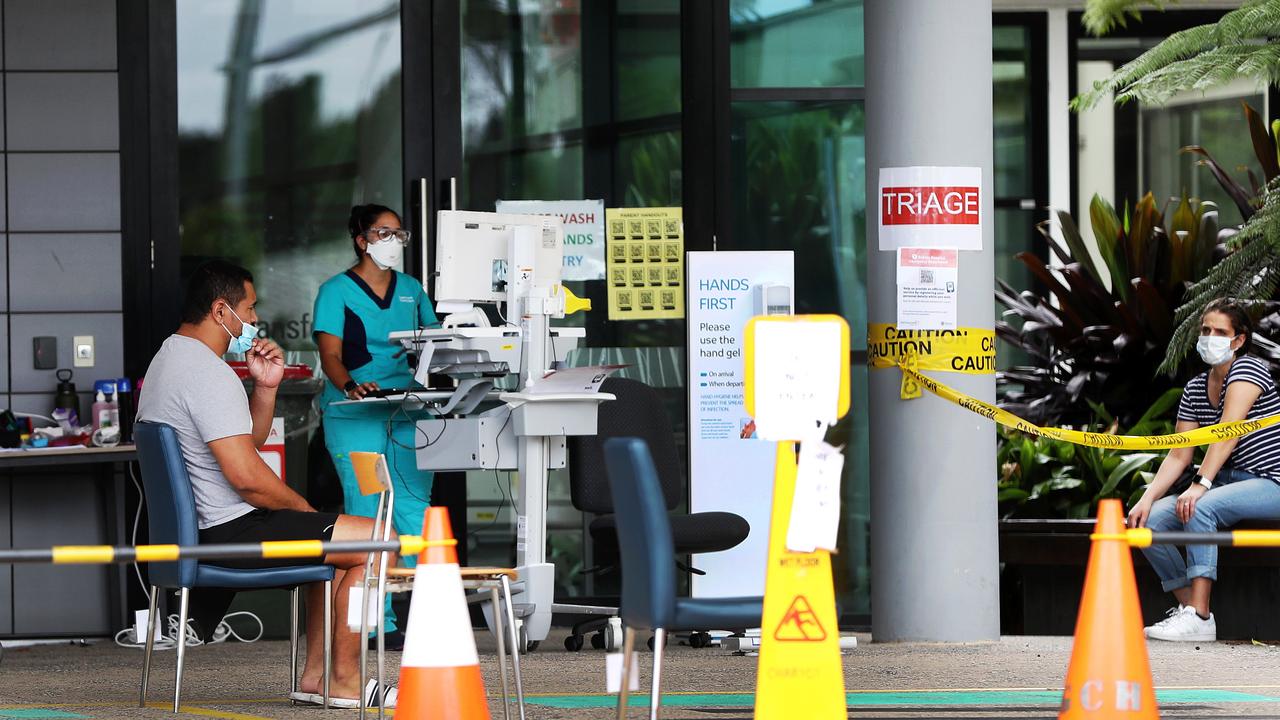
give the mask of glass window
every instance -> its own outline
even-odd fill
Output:
[[[813,87],[858,86],[864,85],[863,0],[730,0],[731,66],[731,86],[737,88],[766,87]]]
[[[322,281],[350,265],[355,259],[345,227],[352,204],[374,202],[397,208],[402,204],[400,30],[398,1],[372,6],[337,0],[239,2],[235,0],[177,0],[178,100],[181,238],[183,275],[204,259],[223,256],[246,265],[255,276],[263,328],[288,350],[314,351],[310,324],[315,292]]]
[[[574,199],[583,197],[583,168],[581,152],[582,105],[581,16],[577,1],[544,0],[516,3],[469,0],[462,5],[462,116],[465,177],[459,200],[463,208],[491,212],[498,199]]]
[[[1030,29],[1024,26],[998,26],[993,27],[993,95],[995,192],[997,197],[1031,198],[1035,195],[1031,180],[1033,168],[1031,153],[1032,107],[1029,71],[1031,66]]]
[[[1186,191],[1190,196],[1217,203],[1223,227],[1241,224],[1242,218],[1236,205],[1211,175],[1209,169],[1199,165],[1202,156],[1179,152],[1183,146],[1196,145],[1204,147],[1223,168],[1244,188],[1252,189],[1249,174],[1240,168],[1252,168],[1255,178],[1260,178],[1260,172],[1240,103],[1246,102],[1265,117],[1266,111],[1265,98],[1249,81],[1244,81],[1219,89],[1220,97],[1207,100],[1200,92],[1188,93],[1161,107],[1143,106],[1141,112],[1142,173],[1138,192],[1152,191],[1160,204]]]
[[[524,0],[520,3],[489,0],[465,0],[462,4],[462,43],[463,173],[459,201],[465,209],[492,211],[498,198],[542,200],[608,198],[611,206],[632,207],[681,205],[681,135],[680,0]],[[565,283],[576,295],[592,299],[596,310],[556,322],[587,326],[586,343],[569,357],[572,364],[620,363],[630,365],[620,374],[644,381],[659,390],[671,418],[679,447],[684,454],[685,400],[684,321],[608,322],[603,281],[574,281]],[[584,540],[584,517],[571,504],[567,472],[557,471],[550,476],[548,519],[549,556],[557,568],[557,597],[617,594],[617,573],[582,575],[582,567],[595,563]],[[509,565],[512,533],[508,474],[472,473],[467,488],[473,523],[484,528],[470,539],[472,561]],[[584,39],[585,27],[600,33]]]
[[[795,250],[796,293],[796,313],[839,313],[849,322],[854,351],[866,349],[866,296],[865,115],[862,103],[749,102],[733,104],[731,147],[732,155],[733,237],[736,250]],[[867,369],[863,363],[852,363],[853,409],[831,434],[849,449],[845,472],[841,553],[833,557],[838,594],[842,597],[845,613],[869,614],[869,473],[867,419]]]

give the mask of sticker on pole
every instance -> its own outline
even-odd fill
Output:
[[[983,226],[982,168],[976,167],[948,167],[916,166],[911,167],[881,168],[879,172],[878,228],[879,232],[878,248],[883,251],[907,247],[949,248],[976,251],[982,250]]]
[[[774,639],[782,641],[818,642],[826,639],[826,632],[805,596],[797,595],[783,616],[782,620],[774,631]]]
[[[843,318],[835,315],[807,315],[803,316],[757,316],[748,321],[745,331],[746,341],[744,369],[745,404],[759,438],[771,441],[792,441],[821,438],[824,430],[847,412],[849,405],[849,329]]]

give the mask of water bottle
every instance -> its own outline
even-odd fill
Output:
[[[121,433],[121,441],[125,443],[132,443],[132,429],[135,411],[131,380],[127,378],[120,378],[116,380],[118,411]]]
[[[80,409],[79,398],[76,392],[75,384],[70,380],[74,372],[70,369],[63,368],[56,371],[58,383],[55,399],[55,411],[60,410],[66,411],[68,423],[74,427],[79,425]]]

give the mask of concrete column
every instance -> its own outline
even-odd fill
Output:
[[[870,372],[871,572],[873,639],[877,641],[916,641],[963,642],[993,640],[999,637],[999,590],[994,426],[991,421],[925,393],[919,400],[899,400],[900,372],[874,369]],[[992,56],[992,0],[867,0],[865,10],[868,225],[868,314],[870,323],[896,322],[895,259],[892,252],[878,250],[878,174],[881,167],[928,166],[982,167],[983,250],[959,253],[959,326],[992,330],[994,318]],[[938,372],[933,376],[965,393],[993,403],[995,376]]]

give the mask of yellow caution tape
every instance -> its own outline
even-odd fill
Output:
[[[110,546],[57,546],[52,549],[52,562],[56,564],[81,564],[86,563],[101,564],[112,563],[114,559],[114,548]]]
[[[897,367],[909,357],[915,356],[918,370],[958,372],[972,374],[993,374],[995,370],[995,333],[991,330],[964,327],[953,330],[899,330],[895,325],[879,323],[868,325],[868,363],[872,368],[884,369]]]
[[[1059,428],[1040,427],[995,406],[959,392],[908,367],[900,366],[903,373],[937,396],[1008,427],[1027,433],[1092,447],[1114,449],[1168,449],[1208,445],[1228,439],[1241,437],[1257,430],[1280,423],[1280,415],[1253,420],[1237,421],[1202,427],[1186,432],[1149,436],[1135,436],[1088,432]]]

